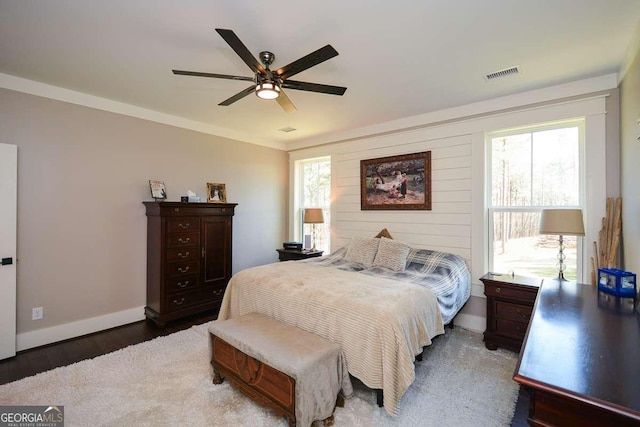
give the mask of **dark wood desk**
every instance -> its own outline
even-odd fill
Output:
[[[593,286],[555,280],[545,280],[539,292],[531,321],[514,375],[514,380],[526,386],[530,393],[529,424],[536,426],[640,426],[640,314],[632,299],[622,299],[600,292]]]

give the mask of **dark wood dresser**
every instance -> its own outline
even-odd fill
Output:
[[[484,334],[484,340],[486,348],[492,350],[502,347],[518,352],[522,345],[536,298],[542,279],[521,276],[503,275],[496,275],[489,273],[479,279],[484,283],[487,308],[487,322]]]
[[[539,294],[525,342],[515,371],[514,380],[525,386],[530,393],[529,424],[536,426],[572,426],[590,427],[617,426],[640,426],[640,315],[633,299],[616,297],[600,292],[594,286],[545,279]]]
[[[183,203],[179,202],[143,202],[146,207],[147,223],[147,305],[145,309],[146,317],[161,326],[167,322],[200,312],[219,309],[223,295],[232,272],[232,220],[236,204]]]

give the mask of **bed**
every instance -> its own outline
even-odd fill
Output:
[[[342,346],[349,373],[364,383],[368,388],[383,390],[383,406],[389,414],[396,415],[400,408],[400,399],[415,379],[414,364],[415,356],[421,354],[423,347],[430,345],[434,337],[444,333],[444,325],[450,322],[470,296],[470,274],[462,257],[447,253],[412,248],[390,239],[369,239],[361,238],[327,256],[299,261],[282,262],[249,268],[235,274],[227,287],[218,318],[222,320],[233,318],[252,312],[257,312],[296,326],[338,343]],[[400,253],[383,249],[390,247],[402,248]],[[368,245],[367,251],[354,250]],[[392,255],[385,260],[381,254]]]

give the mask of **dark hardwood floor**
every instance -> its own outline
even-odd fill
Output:
[[[200,324],[217,319],[217,312],[203,315],[191,317],[168,324],[164,329],[160,329],[150,322],[142,321],[64,341],[40,347],[19,352],[15,357],[0,361],[0,384],[16,381],[48,370],[78,362],[82,360],[94,358],[123,348],[189,328],[194,325]],[[515,413],[511,427],[527,427],[528,395],[521,389],[519,395]]]
[[[0,384],[12,382],[45,371],[102,355],[161,336],[189,328],[194,325],[217,319],[217,312],[187,318],[167,324],[164,329],[159,328],[152,323],[146,320],[95,333],[56,343],[19,352],[14,357],[0,361]]]

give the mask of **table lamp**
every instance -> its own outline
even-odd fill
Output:
[[[581,209],[543,209],[541,215],[539,229],[539,233],[545,235],[559,235],[559,240],[558,267],[559,271],[558,275],[558,279],[562,281],[566,281],[563,274],[566,267],[564,263],[565,259],[563,241],[563,235],[581,236],[585,235],[583,222],[583,218]]]
[[[323,212],[321,208],[304,208],[304,224],[312,224],[313,230],[312,228],[312,233],[313,245],[310,251],[316,251],[316,235],[315,224],[319,224],[324,223]]]

